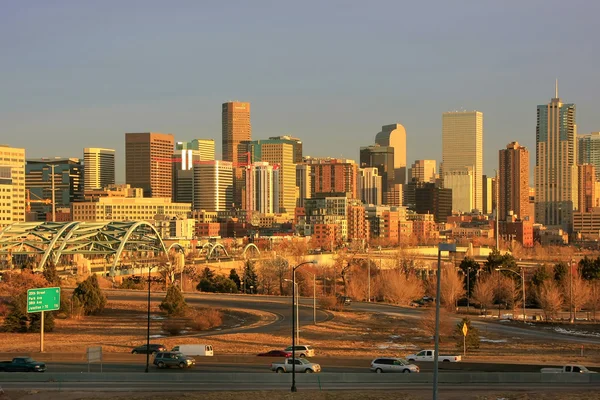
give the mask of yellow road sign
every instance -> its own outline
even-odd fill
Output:
[[[464,323],[462,329],[463,334],[466,338],[468,332],[468,328],[466,323]]]

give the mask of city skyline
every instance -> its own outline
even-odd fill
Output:
[[[303,139],[305,155],[358,159],[358,147],[365,145],[364,136],[383,124],[397,122],[407,129],[407,163],[419,159],[441,160],[441,125],[438,116],[444,111],[478,109],[486,114],[483,174],[492,175],[497,151],[513,140],[535,149],[535,117],[531,110],[552,95],[554,78],[560,79],[562,95],[578,105],[579,134],[599,131],[600,117],[594,112],[600,100],[600,89],[593,66],[598,62],[593,28],[599,5],[591,2],[572,7],[557,1],[535,2],[515,8],[505,4],[439,4],[434,18],[425,5],[412,4],[408,6],[382,1],[378,7],[357,3],[342,10],[330,4],[318,4],[319,13],[309,12],[311,6],[278,4],[264,9],[256,5],[238,4],[233,12],[222,5],[192,6],[178,10],[153,4],[141,9],[124,4],[112,13],[113,3],[78,5],[58,1],[53,6],[53,29],[50,33],[43,3],[8,5],[0,19],[0,32],[8,39],[6,61],[0,68],[6,78],[5,96],[0,101],[0,118],[11,146],[28,148],[28,157],[79,156],[82,147],[116,148],[117,182],[124,182],[123,132],[170,131],[181,141],[203,136],[217,140],[216,154],[221,154],[219,103],[237,99],[253,103],[253,139],[289,134]],[[149,28],[165,18],[179,21],[176,29],[159,34]],[[95,54],[82,57],[76,49],[95,47]],[[392,23],[400,12],[410,20],[402,24]],[[139,61],[149,58],[156,61],[139,69]],[[268,27],[256,22],[270,17],[274,23]],[[565,26],[565,33],[546,28],[551,25]],[[248,61],[240,70],[238,58],[242,55]],[[294,22],[277,16],[295,14]],[[130,22],[138,14],[144,25]],[[563,49],[564,57],[555,57],[556,49]],[[243,31],[246,41],[233,40]],[[371,62],[385,54],[385,63]],[[468,39],[470,46],[456,46]],[[157,52],[166,56],[157,60]]]

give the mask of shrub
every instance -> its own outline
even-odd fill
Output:
[[[162,330],[169,333],[171,335],[178,335],[184,330],[186,325],[184,320],[183,320],[179,318],[170,318],[162,322]]]
[[[99,287],[97,275],[93,274],[84,281],[80,283],[74,291],[72,297],[78,301],[72,304],[80,304],[83,309],[83,314],[88,315],[97,314],[103,311],[106,305],[107,301],[106,297]]]
[[[29,323],[28,332],[40,332],[41,322],[41,313],[33,313],[29,315]],[[55,318],[53,312],[45,312],[44,319],[44,332],[53,332],[55,325]]]
[[[159,307],[162,311],[167,313],[170,316],[180,316],[184,315],[188,306],[178,286],[174,285],[171,285],[168,290],[166,295],[164,299],[161,303]]]
[[[457,338],[457,342],[456,344],[457,348],[463,348],[466,343],[467,350],[474,349],[478,349],[480,346],[480,339],[479,330],[471,324],[471,320],[467,318],[463,318],[456,326],[454,333]],[[462,329],[464,324],[466,324],[468,329],[465,343],[463,343],[463,333]]]
[[[237,293],[238,291],[237,287],[234,281],[224,276],[220,275],[217,275],[210,278],[202,278],[198,285],[196,289],[203,292],[224,293]]]
[[[189,324],[194,330],[201,331],[208,330],[222,325],[223,313],[219,310],[210,308],[206,308],[202,309],[192,310],[188,313]]]
[[[323,309],[330,310],[338,311],[342,309],[342,305],[340,304],[335,296],[324,296],[319,299],[319,307]]]

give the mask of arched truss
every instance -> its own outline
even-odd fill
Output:
[[[220,251],[222,251],[217,249],[222,249],[226,257],[230,257],[227,251],[224,246],[220,243],[217,243],[213,244],[207,256],[207,259],[216,258],[218,258],[213,255],[215,252],[215,250]]]
[[[249,249],[252,253],[253,252],[258,256],[260,255],[260,251],[257,246],[253,243],[250,243],[246,245],[242,253],[242,257],[246,258],[246,253]]]
[[[185,254],[185,250],[183,246],[176,242],[173,242],[167,249],[167,253],[170,253],[172,249],[175,249],[175,251],[179,251],[180,253]]]
[[[144,221],[136,222],[34,222],[14,223],[0,231],[0,255],[17,256],[36,256],[40,259],[35,270],[42,270],[45,264],[49,259],[57,263],[61,256],[78,254],[91,255],[100,255],[113,259],[111,270],[112,275],[123,252],[167,252],[161,237],[152,225]]]

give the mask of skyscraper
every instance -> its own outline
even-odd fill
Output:
[[[3,199],[0,202],[0,231],[13,223],[13,190],[12,171],[12,167],[8,166],[0,166],[0,199]]]
[[[392,190],[395,182],[395,174],[396,170],[394,166],[395,159],[394,148],[390,146],[375,145],[375,146],[360,147],[360,168],[370,167],[374,167],[378,169],[378,173],[382,178],[382,182],[383,198],[385,198],[387,193]]]
[[[360,199],[364,204],[373,205],[382,205],[382,178],[378,174],[378,169],[374,167],[368,167],[359,169],[358,190]]]
[[[591,212],[591,208],[595,206],[595,202],[596,194],[595,190],[596,184],[596,173],[594,165],[590,164],[577,165],[578,171],[578,205],[577,210],[580,212]]]
[[[252,212],[254,211],[265,214],[270,214],[276,212],[276,205],[274,201],[278,196],[278,173],[273,173],[279,169],[271,165],[267,162],[256,162],[246,167],[246,199],[245,210]]]
[[[474,175],[472,166],[469,166],[462,169],[456,169],[444,173],[444,188],[452,189],[452,209],[454,212],[469,213],[476,208],[474,205]]]
[[[293,161],[293,143],[287,140],[273,139],[253,141],[248,144],[251,155],[252,161],[263,161],[279,168],[279,203],[277,207],[280,213],[293,213],[296,206],[296,165]]]
[[[511,210],[520,220],[525,220],[529,215],[529,154],[528,150],[517,142],[511,142],[503,149],[499,151],[499,216],[500,220],[504,220]]]
[[[213,139],[195,139],[188,142],[177,142],[175,146],[175,150],[172,156],[173,160],[172,166],[173,170],[172,175],[173,179],[172,186],[172,198],[174,202],[193,203],[194,183],[194,175],[193,168],[195,164],[206,161],[214,161],[215,157],[215,147]]]
[[[146,133],[126,133],[125,153],[126,159],[126,183],[134,187],[143,188],[145,197],[172,197],[172,157],[174,146],[174,136],[171,134],[150,132]]]
[[[436,178],[436,160],[426,160],[416,160],[412,165],[409,171],[409,182],[413,181],[420,182],[429,182],[434,183]]]
[[[84,148],[84,190],[102,189],[109,185],[115,184],[115,149],[93,148]]]
[[[233,199],[233,166],[231,162],[221,161],[210,161],[194,164],[193,170],[194,174],[194,179],[193,210],[218,211],[224,211],[230,209]]]
[[[375,140],[376,144],[383,147],[393,147],[393,169],[394,167],[393,183],[400,184],[406,184],[406,129],[400,124],[392,124],[390,125],[382,126],[382,131],[377,134]],[[383,175],[382,171],[379,172],[384,176]]]
[[[450,173],[454,171],[464,171],[465,167],[471,167],[473,171],[473,207],[481,211],[483,206],[482,199],[483,146],[483,113],[476,111],[461,111],[459,112],[445,112],[442,116],[442,151],[443,163],[442,174]]]
[[[589,134],[578,136],[577,151],[578,149],[578,159],[577,163],[581,165],[584,164],[590,164],[595,165],[596,179],[600,181],[600,132],[593,132]]]
[[[298,164],[303,162],[303,145],[302,141],[298,138],[287,135],[282,135],[284,136],[269,137],[270,140],[287,140],[292,142],[294,150],[294,163]]]
[[[311,169],[310,165],[304,164],[296,164],[296,185],[298,188],[298,194],[297,207],[304,207],[304,200],[311,197],[311,181],[312,183]]]
[[[13,148],[7,145],[0,145],[0,166],[6,166],[11,168],[12,200],[12,222],[25,222],[26,218],[25,212],[26,206],[25,152],[25,148]]]
[[[250,116],[250,103],[244,102],[228,102],[222,104],[222,160],[237,163],[246,161],[244,151],[239,148],[242,141],[250,141],[252,134]]]
[[[535,222],[548,226],[562,227],[566,232],[571,232],[573,210],[578,204],[577,198],[576,135],[576,125],[575,104],[564,104],[558,96],[558,87],[554,97],[549,104],[537,106],[536,145],[535,190]]]

